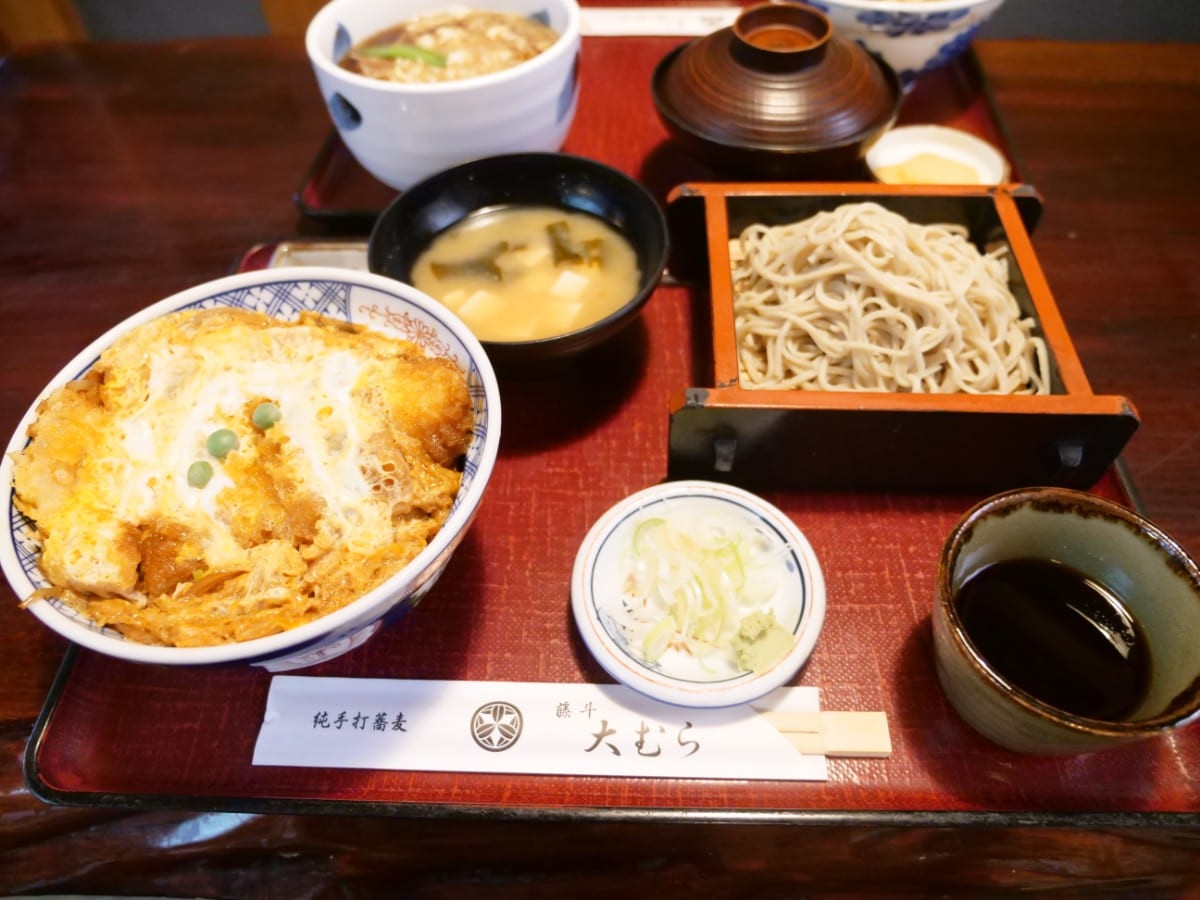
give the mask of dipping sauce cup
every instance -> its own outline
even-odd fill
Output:
[[[1118,504],[1084,492],[1060,488],[1024,488],[994,495],[971,508],[952,529],[938,560],[933,627],[935,659],[940,684],[959,716],[989,740],[1017,752],[1042,755],[1084,753],[1163,734],[1200,718],[1200,569],[1175,540],[1144,518]]]

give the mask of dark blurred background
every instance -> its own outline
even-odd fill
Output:
[[[0,0],[0,35],[9,46],[33,39],[63,37],[102,40],[152,40],[209,36],[277,34],[300,35],[313,12],[322,5],[321,0],[73,0]],[[1091,41],[1195,42],[1200,39],[1200,3],[1195,0],[1008,0],[980,32],[984,38],[1037,38]]]

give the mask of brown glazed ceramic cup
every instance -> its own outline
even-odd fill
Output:
[[[945,694],[960,716],[987,739],[1015,751],[1030,754],[1071,754],[1088,752],[1158,735],[1187,725],[1200,717],[1200,569],[1177,543],[1148,520],[1113,502],[1082,492],[1060,488],[1025,488],[998,494],[972,507],[953,528],[939,557],[932,623],[937,674]],[[963,584],[985,567],[1003,560],[1056,560],[1117,595],[1137,623],[1150,659],[1145,687],[1131,712],[1115,722],[1068,713],[1021,689],[1000,674],[967,634],[958,603]]]

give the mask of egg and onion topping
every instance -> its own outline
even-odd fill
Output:
[[[426,356],[415,344],[311,313],[289,323],[246,310],[220,308],[178,312],[142,325],[113,344],[84,376],[57,389],[41,404],[26,447],[14,461],[15,504],[34,523],[41,545],[39,567],[50,584],[25,601],[55,596],[93,620],[140,642],[177,646],[207,646],[257,638],[292,628],[333,611],[380,584],[414,558],[443,525],[460,485],[462,460],[472,436],[472,405],[463,373],[450,361]]]

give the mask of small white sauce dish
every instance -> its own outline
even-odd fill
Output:
[[[883,183],[914,183],[889,177],[887,171],[923,155],[938,157],[951,165],[947,168],[964,166],[973,171],[977,177],[974,183],[981,185],[997,185],[1008,181],[1011,167],[1004,155],[990,143],[966,131],[939,125],[914,125],[896,127],[883,134],[869,149],[866,156],[867,165],[876,179]],[[948,177],[923,180],[923,183],[963,183],[958,179]]]
[[[659,701],[689,707],[724,707],[748,703],[789,682],[809,658],[823,625],[826,602],[825,582],[817,557],[803,533],[781,509],[738,487],[707,481],[666,482],[637,492],[614,505],[597,520],[582,542],[575,561],[572,579],[572,610],[580,635],[597,662],[618,682]],[[771,593],[759,608],[773,613],[776,622],[794,638],[791,648],[777,661],[758,672],[744,671],[712,659],[703,660],[674,645],[650,663],[630,641],[621,623],[627,621],[630,594],[625,585],[625,559],[639,526],[651,518],[667,516],[691,519],[711,515],[755,532],[777,548]]]

